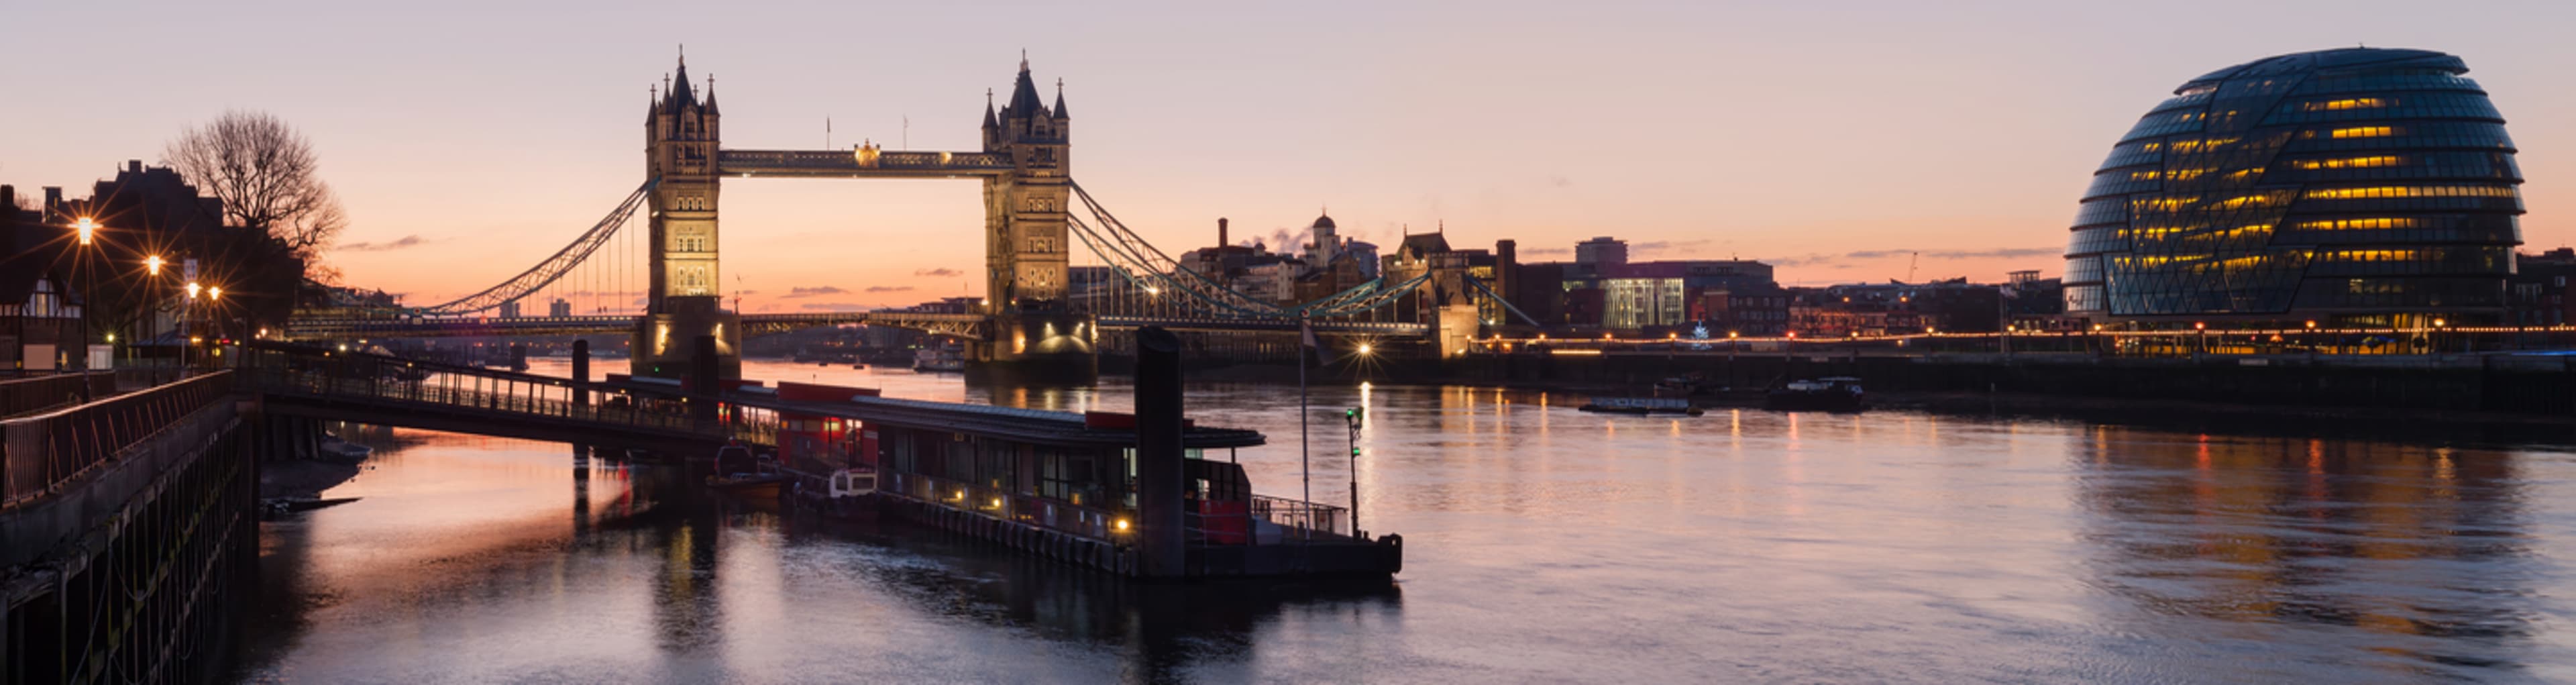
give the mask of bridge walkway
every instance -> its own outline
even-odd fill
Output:
[[[673,393],[655,394],[530,374],[285,345],[258,344],[244,350],[235,370],[242,390],[259,396],[270,414],[611,447],[665,450],[710,449],[737,435],[725,423],[692,418],[688,403],[711,400]]]

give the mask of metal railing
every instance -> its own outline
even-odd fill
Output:
[[[115,394],[115,374],[111,372],[74,372],[48,375],[35,375],[0,380],[0,417],[10,417],[79,404],[89,400]]]
[[[1329,541],[1347,541],[1351,536],[1348,512],[1344,508],[1270,496],[1252,495],[1249,501],[1209,500],[1198,504],[1184,515],[1188,543],[1203,545],[1277,545]]]
[[[218,372],[34,415],[0,421],[0,509],[14,508],[28,501],[60,491],[65,484],[111,462],[126,449],[166,429],[184,417],[226,397],[234,389],[229,373]]]

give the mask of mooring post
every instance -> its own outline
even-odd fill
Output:
[[[571,379],[573,383],[572,402],[576,407],[587,407],[590,403],[590,394],[589,387],[590,345],[586,339],[576,339],[572,344]]]
[[[1142,328],[1136,332],[1137,354],[1134,404],[1137,430],[1136,465],[1138,520],[1134,535],[1139,554],[1138,576],[1167,578],[1183,576],[1186,569],[1183,500],[1183,393],[1181,381],[1181,344],[1177,336],[1159,326]]]
[[[709,334],[696,336],[688,374],[690,385],[689,391],[692,395],[690,411],[693,421],[703,426],[711,425],[717,420],[717,407],[714,398],[720,394],[717,346],[716,338]]]

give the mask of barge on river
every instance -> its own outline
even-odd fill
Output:
[[[1236,451],[1261,446],[1266,438],[1256,431],[1198,426],[1179,418],[1177,400],[1168,421],[1179,424],[1179,444],[1156,448],[1139,427],[1157,425],[1151,416],[1094,412],[1087,414],[881,397],[872,389],[781,382],[775,389],[729,393],[752,422],[771,422],[780,460],[791,471],[810,474],[873,473],[875,510],[1004,545],[1018,550],[1127,576],[1178,579],[1242,577],[1389,577],[1401,568],[1401,536],[1367,537],[1344,508],[1255,494]],[[1167,478],[1148,477],[1157,468],[1168,470]],[[819,479],[801,488],[829,487]]]

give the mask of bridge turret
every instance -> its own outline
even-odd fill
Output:
[[[977,362],[1001,367],[1078,365],[1087,373],[1093,362],[1088,320],[1073,312],[1067,299],[1070,206],[1074,195],[1069,173],[1069,138],[1059,92],[1056,112],[1043,104],[1024,53],[1009,97],[997,113],[992,109],[989,92],[984,150],[1009,160],[1010,172],[985,178],[987,209],[987,288],[983,311],[993,322],[977,352]]]
[[[1013,84],[1013,93],[987,129],[986,151],[1006,156],[1014,170],[1009,174],[987,179],[988,217],[988,313],[1062,310],[1067,280],[1068,214],[1072,191],[1069,176],[1069,143],[1064,126],[1067,120],[1048,110],[1040,98],[1025,54]]]
[[[711,79],[704,85],[704,99],[689,78],[683,56],[660,95],[647,132],[647,176],[660,182],[648,196],[650,270],[645,319],[635,337],[633,362],[639,373],[672,377],[690,363],[686,344],[700,335],[715,335],[728,365],[727,374],[739,374],[732,347],[739,341],[739,324],[721,309],[718,220],[720,121]]]

